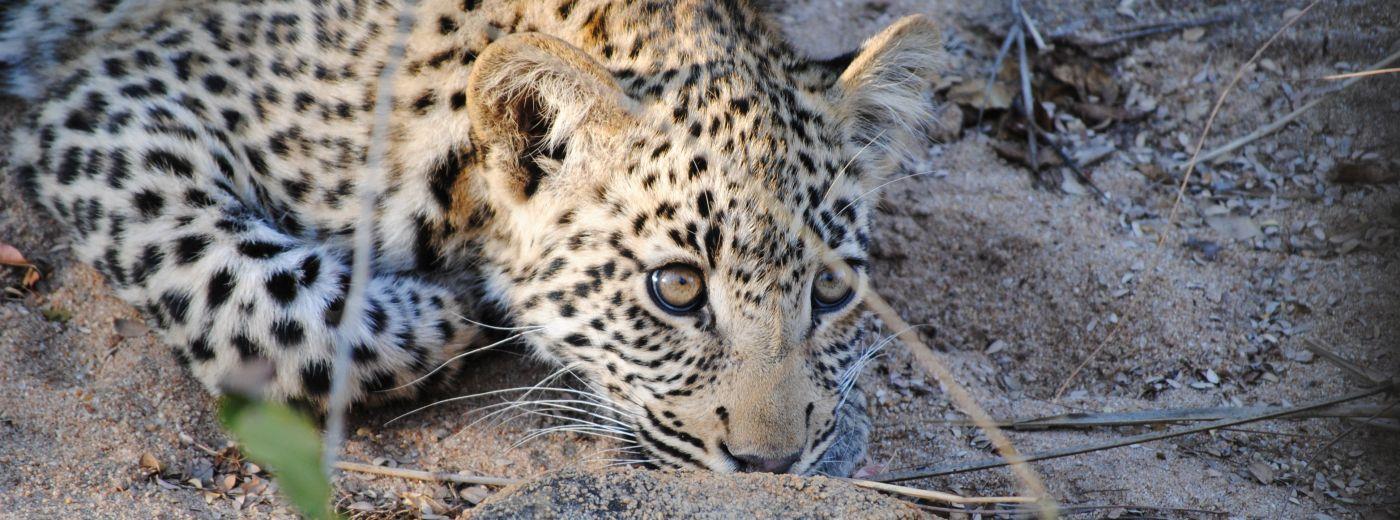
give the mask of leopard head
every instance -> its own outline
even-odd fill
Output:
[[[483,266],[489,293],[526,332],[523,338],[544,356],[565,365],[585,381],[609,419],[597,427],[636,446],[638,457],[657,465],[740,471],[848,474],[863,455],[870,426],[855,376],[874,343],[873,324],[860,305],[868,289],[869,218],[877,198],[870,192],[895,171],[927,117],[926,85],[941,60],[942,44],[936,28],[923,17],[908,17],[869,39],[847,69],[822,81],[801,80],[803,64],[779,47],[709,53],[698,66],[675,65],[679,72],[606,67],[562,39],[527,33],[502,38],[481,53],[471,73],[467,102],[480,166],[474,177],[477,214],[490,214]]]

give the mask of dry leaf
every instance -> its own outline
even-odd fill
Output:
[[[1074,88],[1079,99],[1088,99],[1088,96],[1098,96],[1104,103],[1115,104],[1119,98],[1120,86],[1111,73],[1098,62],[1085,60],[1062,63],[1055,65],[1051,70],[1051,77]]]
[[[158,474],[163,470],[163,465],[150,452],[143,452],[140,457],[139,462],[140,469],[147,475]]]
[[[1190,42],[1196,42],[1202,39],[1205,34],[1205,29],[1200,27],[1196,27],[1194,28],[1189,28],[1183,31],[1182,36],[1183,40]]]
[[[27,267],[33,266],[28,262],[20,251],[15,247],[5,243],[0,243],[0,265],[5,265]]]
[[[459,492],[459,496],[464,500],[474,505],[481,502],[490,496],[491,492],[489,489],[483,486],[478,485],[465,488]]]
[[[1010,87],[1000,82],[994,82],[989,90],[985,79],[975,79],[958,84],[950,89],[946,96],[949,101],[968,106],[975,109],[1006,109],[1010,107],[1012,98],[1014,94]]]

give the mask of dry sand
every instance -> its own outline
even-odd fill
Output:
[[[1097,137],[1116,151],[1090,171],[1110,202],[1034,188],[1027,172],[1000,159],[976,131],[931,147],[923,169],[937,172],[890,185],[878,219],[875,286],[912,323],[930,325],[923,334],[994,417],[1025,417],[1067,412],[1300,403],[1354,391],[1358,383],[1332,365],[1303,353],[1303,340],[1312,339],[1384,378],[1400,368],[1400,246],[1400,192],[1395,184],[1335,186],[1326,179],[1332,165],[1370,150],[1397,160],[1400,78],[1394,76],[1364,82],[1240,154],[1246,159],[1212,167],[1213,194],[1189,193],[1175,225],[1165,226],[1174,188],[1142,174],[1137,159],[1180,158],[1205,121],[1199,104],[1213,99],[1237,68],[1281,23],[1282,6],[1267,0],[1210,3],[1163,0],[1134,3],[1142,20],[1185,20],[1222,6],[1257,13],[1239,23],[1208,28],[1199,40],[1176,32],[1135,41],[1120,59],[1106,61],[1134,104],[1159,107],[1145,122],[1114,124]],[[234,500],[201,492],[182,479],[218,477],[219,462],[180,437],[218,448],[225,444],[208,399],[152,334],[120,335],[115,320],[140,320],[138,312],[115,298],[95,270],[74,261],[59,227],[24,203],[7,175],[0,191],[0,239],[54,268],[30,298],[0,301],[0,517],[168,517],[289,516],[280,500]],[[1137,505],[1211,510],[1258,518],[1392,517],[1400,513],[1400,440],[1386,430],[1328,419],[1251,424],[1248,429],[1179,438],[1035,464],[1054,496],[1067,505]],[[829,480],[804,484],[795,478],[639,472],[557,474],[561,469],[602,467],[611,443],[562,434],[511,449],[513,443],[546,421],[527,418],[501,425],[471,424],[479,401],[448,403],[385,425],[411,405],[363,412],[354,417],[348,458],[390,465],[511,477],[553,476],[492,498],[479,516],[524,514],[546,503],[554,513],[617,513],[603,499],[638,489],[629,511],[716,514],[902,511],[888,499]],[[1224,144],[1306,101],[1320,76],[1363,66],[1400,47],[1400,10],[1392,0],[1329,2],[1283,38],[1229,100],[1209,146]],[[870,463],[890,469],[988,457],[992,451],[977,430],[947,422],[961,418],[902,348],[892,348],[865,375],[876,423]],[[778,15],[799,45],[818,56],[837,54],[903,13],[927,12],[947,25],[955,57],[950,74],[982,75],[994,44],[984,31],[1004,24],[1000,1],[962,7],[952,0],[811,2],[795,1]],[[454,513],[470,506],[484,490],[350,474],[339,482],[351,510]],[[460,394],[533,384],[549,370],[508,350],[479,359],[462,383]],[[1084,19],[1084,30],[1135,23],[1113,11],[1118,1],[1093,1],[1033,10],[1047,31]],[[1029,452],[1102,441],[1147,430],[1112,428],[1087,431],[1011,432],[1015,445]],[[1009,471],[995,470],[915,481],[911,485],[978,495],[1016,493]],[[1209,225],[1222,209],[1272,234],[1241,241]],[[143,477],[138,462],[144,452],[164,463],[166,479]],[[1096,352],[1059,400],[1053,396],[1075,367]],[[1198,517],[1203,513],[1140,510],[1150,517]],[[1220,247],[1213,254],[1185,245],[1190,238]],[[1084,514],[1110,517],[1126,510],[1105,508]],[[14,285],[18,273],[4,272],[0,285]],[[15,114],[21,106],[0,104],[0,114]]]

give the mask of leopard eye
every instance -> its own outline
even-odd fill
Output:
[[[854,269],[844,263],[836,264],[836,270],[829,266],[818,273],[813,282],[812,294],[815,311],[819,313],[830,312],[838,309],[850,301],[854,293],[854,285],[857,275]]]
[[[648,285],[650,295],[657,305],[667,312],[680,315],[692,312],[699,308],[705,302],[705,290],[703,276],[699,269],[685,264],[671,264],[654,270],[649,274]]]

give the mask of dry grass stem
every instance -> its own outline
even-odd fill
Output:
[[[337,461],[334,467],[340,470],[415,480],[439,482],[448,482],[464,484],[497,486],[502,487],[524,482],[522,479],[470,475],[458,473],[438,472],[400,468],[395,468],[345,461]]]
[[[1097,413],[1076,413],[1017,420],[996,420],[995,424],[1001,428],[1023,431],[1152,425],[1191,422],[1211,421],[1260,415],[1281,408],[1268,406],[1251,406],[1247,407],[1215,407]],[[1400,418],[1400,411],[1385,411],[1385,407],[1374,405],[1339,405],[1294,414],[1280,419],[1349,418],[1368,418],[1378,416],[1388,418]],[[933,421],[937,424],[968,426],[974,425],[971,421],[961,420]]]
[[[1323,347],[1316,342],[1310,339],[1304,339],[1304,346],[1314,353],[1336,366],[1360,380],[1363,386],[1369,387],[1378,385],[1382,381],[1358,366],[1337,354]]]
[[[1375,69],[1364,71],[1350,73],[1331,75],[1323,77],[1322,79],[1331,81],[1338,80],[1358,78],[1387,74],[1400,73],[1400,68],[1385,68],[1383,69]]]
[[[1016,496],[994,497],[967,497],[945,492],[919,489],[895,484],[857,479],[842,479],[856,486],[864,488],[917,498],[952,504],[985,504],[1008,503],[1033,503],[1037,501],[1035,497]]]
[[[1031,454],[1014,462],[1020,464],[1027,462],[1052,459],[1099,451],[1224,428],[1238,425],[1290,416],[1300,412],[1315,410],[1388,392],[1395,385],[1387,384],[1380,387],[1356,392],[1342,397],[1314,402],[1293,407],[1279,408],[1266,413],[1239,418],[1231,418],[1173,431],[1155,432],[1125,437],[1101,443],[1077,446]],[[896,482],[996,468],[1014,464],[1006,459],[985,459],[968,463],[954,463],[902,471],[897,471],[878,476],[872,479],[883,482]]]
[[[379,74],[365,167],[367,171],[375,172],[382,171],[388,151],[393,82],[405,54],[405,48],[414,23],[413,13],[417,5],[417,0],[405,0],[395,21],[397,33],[386,62]],[[353,238],[351,277],[346,293],[343,315],[348,323],[357,320],[367,308],[365,293],[368,286],[376,220],[375,210],[380,191],[376,175],[366,175],[356,186],[360,206]],[[346,414],[350,405],[351,345],[344,344],[334,350],[322,461],[322,470],[329,479],[332,475],[345,433]]]

